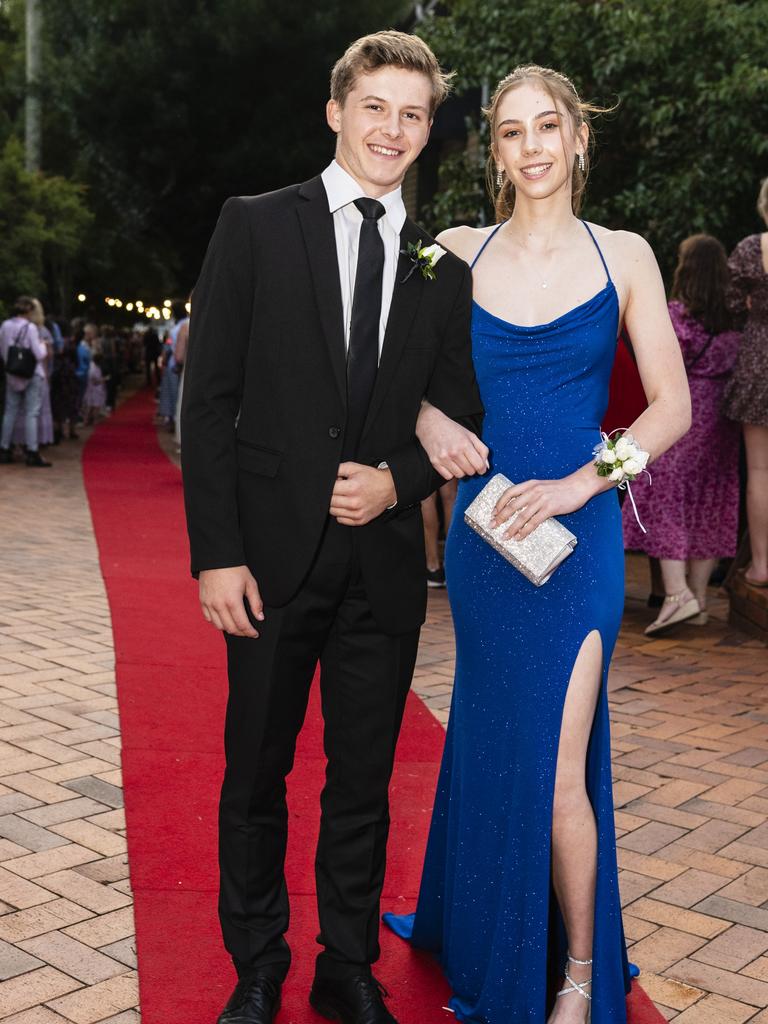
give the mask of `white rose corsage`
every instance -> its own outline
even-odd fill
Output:
[[[631,500],[636,519],[642,531],[646,531],[639,519],[633,495],[629,484],[644,472],[651,482],[651,475],[646,468],[650,455],[639,447],[631,433],[618,428],[609,434],[601,432],[601,442],[593,449],[594,461],[598,476],[608,478],[616,483],[620,489],[626,489]]]
[[[429,246],[422,246],[421,240],[415,243],[408,243],[407,248],[400,253],[409,257],[413,264],[401,283],[405,283],[416,269],[420,269],[423,277],[429,280],[435,280],[436,276],[434,268],[438,262],[447,251],[436,243]]]

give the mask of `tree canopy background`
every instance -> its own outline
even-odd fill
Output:
[[[398,22],[411,8],[400,0],[363,0],[359,2],[298,0],[280,4],[263,0],[44,0],[43,168],[85,185],[88,205],[95,216],[80,254],[72,286],[90,293],[146,297],[186,294],[193,285],[219,209],[228,195],[261,193],[314,175],[333,154],[333,137],[324,120],[330,67],[353,38]],[[0,133],[21,132],[23,81],[23,0],[0,0],[0,57],[6,44],[13,54],[4,83],[4,117],[0,119]]]
[[[20,262],[31,247],[38,276],[55,306],[74,290],[154,300],[165,295],[183,295],[193,284],[219,208],[227,195],[261,193],[317,174],[333,152],[333,138],[324,120],[330,66],[351,40],[368,31],[407,23],[414,5],[395,0],[269,3],[264,0],[44,0],[43,177],[55,176],[59,206],[37,195],[19,166],[19,150],[8,140],[23,135],[23,0],[0,0],[0,206],[32,204],[40,237],[34,245],[22,210],[0,222],[5,245]],[[459,89],[490,87],[518,63],[540,62],[572,76],[583,97],[618,110],[598,120],[597,152],[584,214],[609,226],[634,229],[648,237],[668,274],[680,239],[698,230],[717,234],[727,246],[760,226],[753,208],[759,179],[768,173],[768,76],[765,41],[768,0],[445,0],[419,27],[446,66],[457,69]],[[488,216],[478,157],[446,160],[441,190],[423,218],[429,229]],[[0,260],[0,299],[12,297],[27,276],[6,277],[7,260]],[[58,223],[66,245],[54,242]]]
[[[573,79],[582,99],[616,111],[597,118],[595,156],[583,216],[608,226],[638,231],[650,241],[667,276],[675,265],[678,244],[691,233],[706,232],[719,237],[728,248],[745,235],[762,227],[754,208],[760,179],[768,174],[768,0],[525,0],[521,3],[498,3],[491,0],[448,0],[443,15],[429,18],[420,31],[445,63],[458,70],[458,88],[493,86],[517,65],[534,63],[555,68]],[[436,227],[492,215],[484,199],[483,174],[478,160],[459,157],[445,162],[442,186],[432,210]],[[483,166],[488,137],[483,135]]]

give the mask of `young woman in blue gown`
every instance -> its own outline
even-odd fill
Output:
[[[488,111],[498,224],[489,229],[455,228],[439,240],[473,266],[473,355],[486,413],[483,438],[489,449],[490,473],[476,476],[478,442],[431,407],[423,410],[418,433],[435,466],[447,477],[462,477],[446,551],[446,568],[456,636],[456,675],[452,706],[416,915],[385,915],[386,924],[413,944],[437,953],[453,989],[450,1007],[459,1021],[488,1024],[584,1024],[591,1010],[592,1024],[624,1024],[629,978],[618,891],[606,678],[623,611],[624,589],[622,530],[615,484],[597,475],[592,454],[605,410],[619,327],[624,322],[633,340],[649,408],[629,427],[640,447],[656,458],[689,428],[690,406],[685,374],[654,255],[641,236],[588,224],[577,216],[588,168],[589,110],[566,78],[546,68],[519,68],[499,84]],[[557,516],[578,538],[577,548],[543,587],[535,588],[464,523],[463,512],[496,471],[515,482],[497,506],[500,521],[524,508],[509,530],[523,538],[548,516]]]

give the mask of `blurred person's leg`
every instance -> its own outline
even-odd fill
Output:
[[[39,424],[43,395],[43,381],[41,377],[33,376],[24,392],[25,420],[25,440],[27,453],[36,452],[39,446]]]
[[[659,559],[648,555],[650,575],[650,592],[647,603],[650,608],[662,607],[664,598],[664,584]]]
[[[747,582],[768,583],[768,426],[743,424],[747,465],[747,513],[752,559],[746,574]]]
[[[428,572],[434,572],[440,568],[438,540],[439,521],[437,505],[437,491],[421,502],[426,554],[426,563]]]
[[[184,378],[184,371],[183,367],[179,379],[179,383],[176,407],[175,424],[175,440],[176,444],[180,449],[181,443],[181,410],[183,394]]]
[[[25,436],[27,453],[26,458],[26,465],[30,467],[39,467],[48,468],[52,465],[41,457],[39,450],[39,435],[40,417],[45,389],[45,382],[43,378],[36,376],[31,379],[24,393],[25,413]]]
[[[23,392],[15,391],[6,382],[5,408],[2,423],[2,429],[0,437],[0,449],[5,453],[10,453],[11,441],[16,420],[23,398]]]
[[[83,408],[84,400],[88,382],[87,377],[83,379],[78,378],[78,388],[77,411],[77,421],[82,422],[83,416],[84,415]]]
[[[664,602],[655,621],[645,630],[646,634],[651,635],[678,622],[682,622],[699,614],[701,610],[695,595],[689,587],[686,577],[687,564],[684,560],[660,559],[661,571],[664,583],[665,597]]]
[[[458,482],[455,478],[443,484],[440,488],[439,493],[443,508],[443,519],[444,535],[447,536],[452,517],[457,494]]]
[[[688,581],[690,589],[699,603],[701,610],[705,610],[707,603],[707,588],[713,570],[718,560],[714,558],[708,559],[692,559],[689,564]]]

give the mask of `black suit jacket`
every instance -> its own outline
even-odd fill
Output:
[[[229,199],[224,205],[195,288],[185,371],[182,416],[182,468],[193,571],[247,564],[257,580],[266,606],[282,606],[295,595],[310,567],[322,534],[341,457],[346,411],[346,357],[341,294],[333,222],[320,176],[306,183],[261,196]],[[470,338],[471,278],[467,265],[448,252],[436,266],[436,281],[425,280],[418,269],[404,281],[413,263],[401,254],[376,382],[360,444],[359,463],[389,462],[397,493],[397,508],[355,531],[363,577],[377,623],[388,634],[416,629],[425,615],[424,547],[419,503],[442,483],[413,432],[423,396],[477,433],[482,423],[482,407],[472,365]],[[401,234],[402,243],[433,240],[408,219]]]

